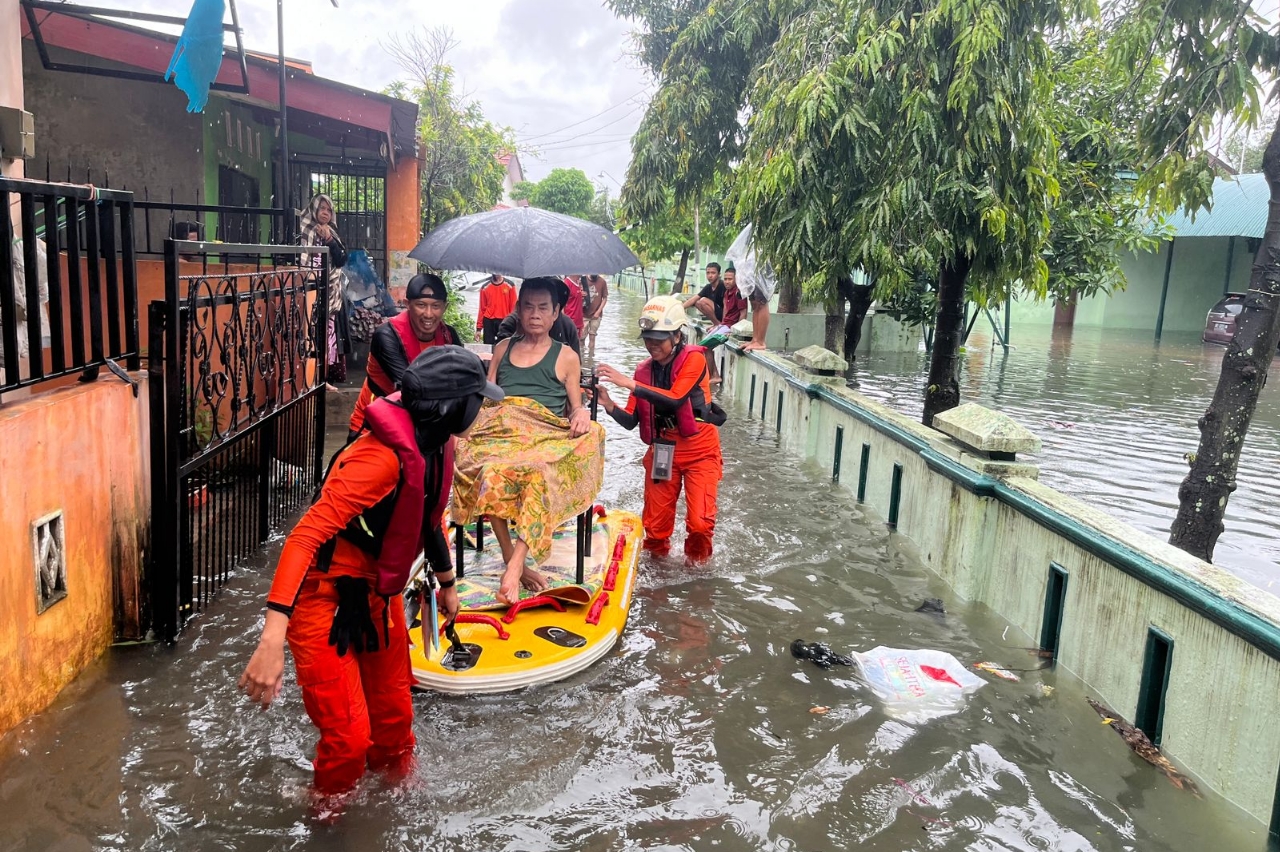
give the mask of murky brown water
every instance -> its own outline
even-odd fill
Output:
[[[1083,328],[1055,337],[1047,327],[1013,328],[1014,349],[1006,356],[979,324],[968,348],[961,388],[963,400],[981,402],[1009,414],[1044,440],[1043,452],[1027,459],[1041,465],[1041,481],[1106,511],[1165,541],[1177,509],[1177,490],[1187,471],[1186,453],[1196,452],[1199,436],[1196,422],[1212,397],[1220,370],[1224,347],[1201,343],[1196,335],[1167,334],[1157,348],[1149,332],[1105,331]],[[1265,386],[1245,444],[1236,491],[1229,500],[1224,532],[1215,551],[1215,563],[1265,589],[1280,579],[1280,476],[1280,382]],[[860,392],[916,416],[920,414],[928,356],[913,354],[872,354],[856,367]]]
[[[1026,672],[1021,683],[991,682],[959,714],[916,727],[887,719],[865,688],[843,671],[823,672],[788,655],[792,638],[822,639],[843,650],[885,644],[946,649],[968,662],[991,659],[1013,668],[1032,668],[1027,639],[983,608],[958,602],[920,566],[909,545],[829,483],[828,475],[778,451],[775,434],[757,422],[736,418],[725,427],[726,466],[716,558],[702,570],[671,562],[646,562],[627,632],[616,653],[569,682],[510,695],[464,699],[417,695],[420,768],[411,785],[391,790],[373,780],[337,826],[319,826],[305,817],[313,735],[291,676],[282,701],[267,714],[251,710],[233,684],[254,646],[274,552],[245,569],[174,647],[118,648],[65,692],[56,707],[0,740],[0,850],[48,850],[739,850],[1262,850],[1264,828],[1213,796],[1194,800],[1137,760],[1087,706],[1079,683],[1055,672]],[[611,427],[606,502],[637,511],[639,440]],[[630,330],[639,302],[618,298],[607,322],[602,355],[630,367],[641,354]],[[944,621],[912,611],[928,595],[948,600]]]

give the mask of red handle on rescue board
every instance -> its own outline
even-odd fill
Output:
[[[544,595],[539,595],[524,599],[508,607],[502,619],[503,623],[510,624],[514,621],[517,614],[523,610],[545,605],[549,605],[559,612],[565,612],[565,607],[558,599]]]
[[[613,591],[616,585],[617,577],[620,567],[620,562],[615,558],[611,563],[605,577],[602,587],[605,591]]]
[[[592,625],[598,625],[604,608],[609,603],[609,595],[607,591],[602,591],[592,605],[585,619],[586,623]]]
[[[611,558],[615,561],[620,561],[625,550],[626,540],[626,535],[619,535]]]
[[[500,640],[506,640],[510,638],[510,634],[504,629],[498,619],[490,615],[479,613],[461,613],[455,618],[455,623],[484,624],[491,626],[496,630]],[[440,635],[444,635],[447,625],[440,625]]]

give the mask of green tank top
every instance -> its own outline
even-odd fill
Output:
[[[516,344],[514,339],[504,354],[497,373],[497,383],[508,395],[532,399],[541,404],[555,414],[562,417],[566,416],[568,397],[564,383],[557,377],[556,366],[563,344],[554,340],[547,354],[536,364],[530,367],[518,367],[510,362],[511,348]]]

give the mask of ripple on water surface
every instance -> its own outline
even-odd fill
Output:
[[[1194,800],[1133,758],[1111,730],[1100,725],[1076,681],[1052,672],[1024,672],[1021,683],[990,682],[958,713],[917,727],[887,718],[848,670],[825,672],[789,656],[792,638],[821,639],[843,650],[884,645],[946,649],[967,662],[987,659],[1026,669],[1037,661],[1019,648],[1032,642],[984,609],[954,602],[940,582],[920,568],[911,547],[828,482],[829,476],[779,453],[771,431],[736,414],[724,431],[726,462],[715,558],[706,568],[689,569],[676,560],[645,562],[628,628],[615,654],[571,681],[514,694],[472,698],[415,697],[420,767],[409,785],[391,790],[371,779],[336,826],[320,826],[305,817],[313,737],[290,671],[283,699],[266,714],[249,708],[233,684],[254,646],[273,552],[248,565],[175,647],[120,649],[71,687],[55,707],[0,741],[0,848],[7,850],[774,850],[1262,850],[1262,827],[1213,797]],[[639,509],[639,440],[609,424],[608,503]],[[641,355],[630,330],[639,304],[623,296],[612,303],[600,355],[628,367]],[[947,599],[945,619],[913,612],[923,597]]]

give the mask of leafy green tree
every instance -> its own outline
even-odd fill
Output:
[[[584,172],[579,169],[556,168],[552,170],[547,176],[530,187],[516,186],[523,193],[527,192],[527,199],[532,206],[584,219],[589,219],[596,189]]]
[[[1151,75],[1136,83],[1110,66],[1106,52],[1107,31],[1094,24],[1060,33],[1053,38],[1053,90],[1049,118],[1058,142],[1057,178],[1061,189],[1058,202],[1050,212],[1050,237],[1043,253],[1048,269],[1048,298],[1057,303],[1070,304],[1080,298],[1122,290],[1126,284],[1120,264],[1121,252],[1154,251],[1164,230],[1151,227],[1151,217],[1134,187],[1139,160],[1136,131],[1142,113],[1150,107],[1157,76]]]
[[[511,196],[514,201],[530,201],[532,195],[538,183],[525,180],[514,185],[511,191]]]
[[[1056,143],[1046,106],[1051,85],[1051,54],[1044,32],[1067,23],[1067,12],[1058,0],[874,0],[858,5],[833,2],[806,3],[804,12],[782,23],[779,37],[753,84],[751,125],[738,180],[741,190],[738,213],[756,224],[759,245],[784,275],[828,278],[859,266],[889,290],[911,286],[921,272],[935,274],[938,283],[933,350],[925,397],[924,422],[959,403],[958,368],[966,295],[981,306],[1002,299],[1008,282],[1017,279],[1034,292],[1045,293],[1049,270],[1041,254],[1056,193]]]
[[[1130,0],[1115,11],[1126,24],[1113,49],[1114,67],[1134,72],[1137,79],[1161,70],[1158,61],[1167,62],[1167,71],[1138,127],[1139,151],[1150,163],[1140,176],[1137,187],[1157,209],[1200,208],[1210,199],[1214,168],[1204,153],[1206,141],[1221,113],[1250,126],[1260,113],[1260,77],[1274,79],[1280,70],[1280,41],[1275,30],[1255,14],[1249,0]],[[1264,129],[1269,136],[1262,162],[1271,197],[1265,234],[1256,254],[1249,287],[1232,342],[1227,347],[1212,401],[1199,421],[1200,441],[1179,491],[1179,507],[1171,532],[1170,543],[1202,559],[1211,560],[1223,523],[1247,433],[1280,336],[1280,122]]]
[[[586,219],[612,231],[615,227],[617,209],[616,199],[611,198],[606,189],[600,189],[593,198]]]
[[[385,48],[414,79],[411,83],[397,82],[387,90],[398,97],[414,100],[419,104],[419,141],[423,154],[421,178],[422,226],[424,231],[432,230],[443,221],[459,216],[491,209],[501,196],[506,172],[497,156],[516,147],[510,128],[500,128],[485,118],[480,103],[465,99],[455,88],[453,67],[447,63],[448,53],[458,44],[447,29],[429,29],[390,39]]]

